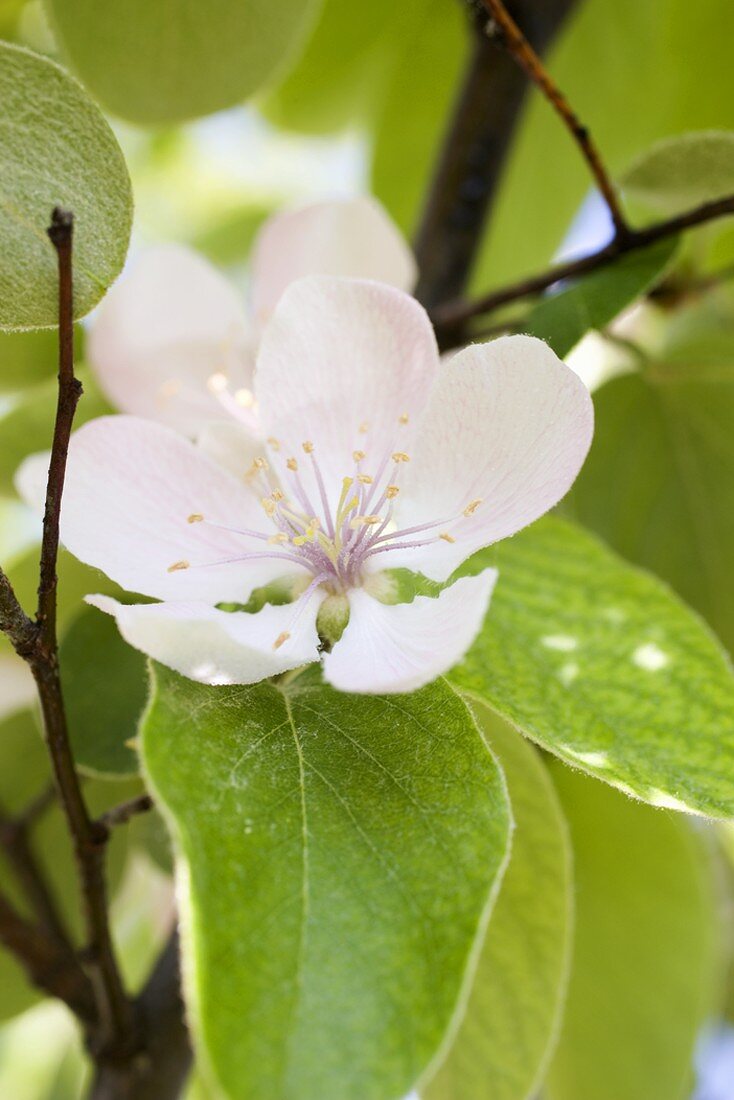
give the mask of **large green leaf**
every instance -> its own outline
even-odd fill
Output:
[[[342,696],[305,674],[281,690],[270,686],[205,688],[157,666],[153,698],[142,728],[144,768],[176,838],[181,868],[185,965],[194,1029],[202,1055],[229,1096],[236,1098],[392,1100],[406,1094],[433,1058],[453,1020],[508,849],[509,813],[503,780],[462,700],[441,682],[407,697]]]
[[[145,657],[124,642],[113,619],[86,606],[71,624],[65,634],[60,651],[62,682],[73,750],[77,765],[88,773],[111,776],[136,774],[139,760],[130,743],[136,735],[138,723],[147,699],[147,669]]]
[[[464,1018],[445,1062],[423,1093],[425,1100],[522,1100],[535,1095],[557,1035],[565,993],[571,946],[572,904],[570,847],[565,822],[552,784],[534,748],[476,697],[467,699],[481,729],[500,762],[507,780],[515,823],[511,857],[490,922]]]
[[[677,239],[667,239],[641,251],[629,254],[610,266],[575,281],[540,301],[523,321],[523,332],[545,339],[560,357],[567,355],[584,335],[592,329],[603,329],[626,307],[647,291],[666,269],[676,251]]]
[[[616,378],[595,393],[596,429],[591,452],[566,504],[572,514],[605,538],[620,554],[662,576],[707,619],[734,654],[734,588],[730,566],[734,557],[734,331],[717,340],[713,326],[704,339],[672,349],[663,361],[650,363],[643,373]]]
[[[26,389],[15,395],[0,418],[0,492],[12,492],[15,473],[25,457],[39,451],[50,451],[56,412],[58,385],[56,379],[52,378]],[[77,372],[84,386],[84,395],[79,404],[75,426],[79,427],[86,421],[110,411],[110,407],[100,393],[88,371],[81,370]]]
[[[46,788],[50,781],[50,766],[33,713],[21,712],[0,723],[0,808],[10,814],[21,812],[33,798]],[[76,865],[70,838],[59,807],[54,804],[43,816],[33,830],[32,847],[57,899],[60,913],[78,941],[82,931]],[[29,987],[23,972],[4,948],[0,947],[0,1019],[16,1014],[40,998],[40,993]],[[92,812],[97,814],[136,792],[130,783],[85,783],[84,793]],[[124,829],[115,831],[109,848],[108,871],[112,890],[119,882],[126,858],[127,838]],[[4,855],[0,850],[0,887],[27,917],[34,917]]]
[[[692,1053],[698,1031],[715,1007],[717,952],[714,892],[704,845],[685,818],[638,804],[557,764],[551,768],[571,831],[577,889],[577,912],[574,956],[563,1030],[544,1093],[551,1100],[680,1100],[690,1095]]]
[[[685,134],[658,142],[638,158],[622,177],[622,183],[628,196],[663,215],[671,215],[701,203],[717,199],[734,192],[734,131],[706,131]]]
[[[284,67],[310,27],[320,0],[208,0],[205,4],[191,0],[109,0],[103,5],[94,0],[43,0],[62,48],[85,83],[109,110],[126,119],[145,124],[171,123],[189,119],[241,103]]]
[[[46,234],[53,206],[61,205],[75,214],[75,314],[82,317],[96,304],[123,267],[130,233],[132,210],[130,183],[122,154],[107,121],[78,84],[56,64],[20,48],[0,42],[0,211],[0,329],[40,328],[55,325],[58,313],[57,257]]]
[[[623,561],[579,527],[555,518],[546,518],[496,548],[493,558],[501,573],[485,627],[465,659],[451,674],[453,681],[486,697],[496,709],[542,746],[574,765],[646,801],[719,817],[734,816],[734,679],[729,661],[706,626],[658,580]]]

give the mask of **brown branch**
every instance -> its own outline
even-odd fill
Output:
[[[99,828],[109,831],[115,826],[128,823],[134,816],[149,811],[154,805],[153,800],[149,794],[143,794],[109,809],[98,818],[96,823]]]
[[[7,636],[17,653],[25,660],[29,660],[37,647],[38,631],[36,625],[26,614],[20,604],[9,580],[4,572],[0,569],[0,631]]]
[[[620,205],[615,188],[589,131],[582,123],[569,103],[544,66],[539,55],[534,49],[506,8],[502,0],[481,0],[492,19],[489,30],[512,56],[528,77],[541,91],[563,122],[574,139],[594,178],[607,206],[618,237],[624,237],[628,232],[628,226]]]
[[[468,67],[450,117],[414,243],[420,273],[415,294],[429,310],[462,294],[483,238],[483,228],[492,207],[528,90],[527,79],[511,57],[485,34],[486,16],[482,9],[479,19],[473,19]],[[539,51],[546,50],[578,0],[513,0],[513,9],[532,35]]]
[[[641,229],[632,229],[622,238],[615,238],[602,249],[581,258],[557,265],[547,270],[491,292],[473,301],[455,301],[438,308],[433,312],[433,320],[443,347],[455,346],[465,334],[466,323],[475,317],[489,313],[503,305],[537,294],[561,281],[577,277],[610,265],[623,256],[679,234],[686,230],[734,213],[734,194],[704,204],[676,216]],[[447,336],[452,342],[446,343]]]
[[[53,938],[73,953],[73,949],[60,915],[54,898],[44,875],[38,864],[32,848],[29,830],[32,819],[25,814],[12,817],[0,811],[0,840],[10,866],[29,903],[35,912],[42,928]]]
[[[101,1032],[96,1041],[100,1048],[126,1049],[132,1042],[132,1015],[117,965],[110,931],[104,871],[104,832],[97,829],[88,812],[71,752],[59,672],[56,627],[56,570],[59,540],[59,523],[69,441],[81,387],[74,374],[73,349],[73,215],[56,208],[48,233],[57,254],[59,277],[59,384],[57,409],[49,471],[41,553],[36,649],[28,659],[36,681],[44,720],[45,736],[60,802],[72,837],[80,876],[88,938],[85,960],[92,976],[98,1005]]]
[[[20,916],[12,904],[4,895],[0,894],[0,942],[9,950],[24,969],[30,982],[46,994],[59,998],[67,1004],[83,1023],[92,1027],[98,1017],[92,987],[76,956],[52,938]]]

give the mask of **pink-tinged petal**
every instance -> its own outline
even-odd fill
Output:
[[[245,602],[253,588],[286,574],[300,572],[300,566],[277,558],[241,560],[246,554],[278,551],[280,547],[211,526],[217,524],[269,533],[274,532],[257,499],[243,481],[212,462],[190,442],[168,427],[134,417],[113,416],[91,421],[72,436],[61,520],[61,538],[77,558],[101,570],[124,588],[160,599]],[[175,562],[182,567],[170,571]]]
[[[414,257],[402,234],[382,206],[369,196],[319,203],[276,215],[265,223],[256,242],[252,260],[253,282],[253,303],[256,321],[262,324],[268,319],[287,286],[296,279],[313,274],[335,275],[377,280],[407,291],[412,290],[417,274]]]
[[[301,449],[304,441],[311,441],[333,506],[340,495],[343,477],[354,472],[354,450],[367,453],[361,470],[374,475],[383,457],[404,449],[411,435],[411,424],[424,408],[440,365],[432,327],[423,308],[409,295],[380,283],[315,275],[289,285],[262,337],[255,380],[263,436],[278,439],[281,448],[273,459],[282,466],[285,458],[293,456],[308,473],[311,464]]]
[[[14,486],[22,501],[39,516],[43,517],[45,506],[46,492],[51,451],[44,451],[27,456],[21,463],[14,475]]]
[[[470,647],[483,622],[497,577],[496,569],[488,569],[477,576],[462,578],[443,591],[438,598],[417,597],[409,604],[386,605],[377,601],[362,588],[349,591],[350,619],[341,639],[324,659],[324,673],[327,680],[340,691],[360,693],[392,693],[413,691],[438,677],[459,661]]]
[[[256,614],[223,611],[195,602],[172,602],[144,605],[123,605],[108,596],[87,596],[87,602],[115,617],[120,632],[128,644],[183,675],[200,682],[215,685],[252,683],[317,660],[319,642],[315,622],[321,600],[315,597],[283,606],[267,605]]]
[[[240,478],[250,470],[255,459],[264,455],[264,443],[244,426],[233,420],[208,421],[196,438],[196,446],[211,460]]]
[[[107,294],[91,326],[87,345],[89,360],[107,396],[120,410],[162,421],[192,436],[204,420],[223,414],[218,398],[207,389],[208,378],[221,372],[229,376],[231,389],[251,387],[253,355],[244,307],[233,287],[206,261],[190,249],[176,245],[163,245],[148,250]]]
[[[593,433],[593,405],[585,384],[540,340],[526,336],[513,336],[466,348],[444,364],[417,433],[415,449],[407,468],[395,511],[399,530],[438,520],[442,522],[427,535],[444,533],[456,541],[436,538],[429,546],[395,551],[372,559],[374,568],[405,566],[442,581],[472,552],[517,532],[552,508],[569,490],[585,459]]]

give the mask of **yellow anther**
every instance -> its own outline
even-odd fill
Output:
[[[397,485],[390,485],[386,490],[385,494],[388,499],[393,499],[399,494],[400,490]]]
[[[302,448],[305,453],[309,454],[313,453],[314,449],[314,444],[310,441],[304,441],[302,444]]]
[[[271,495],[271,499],[277,502],[281,502],[284,498],[284,493],[279,489],[277,488],[272,491]]]
[[[382,517],[378,515],[362,515],[353,518],[350,522],[350,526],[353,530],[360,526],[370,526],[378,524],[382,521]]]
[[[261,503],[267,515],[271,516],[275,513],[276,509],[276,505],[274,501],[268,498],[262,498]]]
[[[207,385],[210,391],[215,394],[220,393],[227,389],[228,382],[227,377],[223,372],[215,372],[208,378]]]
[[[266,459],[262,457],[259,457],[254,460],[253,465],[257,470],[261,470],[265,471],[269,470],[269,464]]]
[[[190,567],[190,563],[186,560],[181,560],[174,563],[168,567],[167,572],[171,573],[188,569]]]
[[[366,456],[365,452],[361,450],[355,450],[353,453],[353,458],[355,462],[359,462],[363,460]]]
[[[455,543],[456,539],[448,532],[441,532],[439,536],[440,538],[448,543]]]
[[[293,457],[287,459],[286,465],[288,469],[292,471],[297,471],[298,467],[297,460]]]
[[[321,522],[318,517],[314,516],[315,517],[310,517],[309,522],[310,527],[315,531],[321,527]]]
[[[410,461],[410,457],[407,453],[403,452],[396,452],[392,454],[392,458],[395,463],[405,463]]]
[[[249,408],[253,406],[254,402],[254,395],[248,388],[241,388],[235,392],[234,397],[237,404],[244,408]]]
[[[279,649],[291,636],[290,632],[284,631],[277,637],[273,645],[273,649]]]
[[[308,534],[296,536],[292,539],[293,545],[298,547],[302,546],[310,540]]]
[[[356,479],[362,484],[367,485],[371,485],[373,482],[373,477],[369,475],[365,474],[359,474]]]
[[[281,545],[288,542],[288,537],[285,533],[281,532],[280,533],[270,536],[267,541],[271,544],[279,544]]]
[[[267,438],[267,442],[275,451],[279,451],[280,447],[280,443],[278,439],[272,436]]]
[[[409,423],[409,413],[402,413],[399,418],[399,422],[401,425],[405,425]]]
[[[368,422],[364,421],[360,423],[358,431],[362,434],[366,434],[369,430],[369,426]]]
[[[464,509],[463,513],[466,517],[473,515],[476,510],[483,502],[481,498],[478,498],[474,500]]]
[[[187,523],[192,524],[202,522],[204,518],[203,514],[199,513],[193,513],[188,516]]]

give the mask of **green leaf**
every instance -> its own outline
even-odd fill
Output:
[[[734,816],[734,679],[729,661],[706,626],[658,580],[621,560],[590,535],[569,523],[549,516],[496,548],[492,557],[501,574],[484,629],[462,664],[450,675],[453,681],[484,696],[502,714],[551,753],[644,801],[719,817]],[[485,563],[485,555],[473,558],[472,567]]]
[[[94,0],[44,0],[45,7],[63,50],[82,79],[107,109],[119,116],[138,123],[155,124],[179,122],[239,104],[283,70],[309,30],[319,6],[318,0],[210,0],[205,4],[182,0],[110,0],[102,6]]]
[[[603,329],[629,305],[653,286],[669,264],[676,250],[678,239],[667,239],[641,251],[629,254],[608,267],[576,280],[559,291],[544,298],[523,321],[523,331],[546,340],[560,358],[568,354],[584,335],[592,329]]]
[[[616,378],[595,393],[596,431],[589,457],[567,501],[569,512],[604,538],[618,553],[664,578],[706,618],[734,654],[734,586],[731,582],[731,565],[734,553],[734,330],[717,337],[713,325],[703,338],[671,349],[662,361],[649,363],[643,373]]]
[[[29,710],[12,716],[0,724],[0,806],[6,814],[19,813],[50,784],[50,765],[34,716]],[[76,862],[67,829],[58,805],[54,804],[41,818],[33,829],[32,848],[57,900],[62,917],[77,941],[82,933]],[[29,988],[24,973],[4,948],[0,947],[0,1019],[15,1015],[40,998],[40,992]],[[130,784],[91,782],[85,784],[84,793],[92,813],[96,815],[137,792]],[[109,849],[108,872],[113,892],[120,881],[127,853],[127,839],[124,828],[115,831]],[[0,855],[0,887],[20,910],[30,918],[34,916],[4,855]]]
[[[557,764],[551,768],[571,831],[577,889],[577,911],[574,956],[563,1030],[543,1095],[550,1100],[681,1100],[690,1095],[692,1053],[700,1027],[715,1010],[716,968],[721,964],[717,948],[715,902],[706,850],[687,819],[638,804]]]
[[[572,874],[569,837],[553,785],[534,748],[477,697],[468,696],[469,705],[506,775],[515,823],[511,857],[489,925],[465,1015],[445,1063],[422,1094],[425,1100],[522,1100],[536,1094],[557,1036],[566,988],[571,947],[572,903]]]
[[[202,1055],[230,1097],[389,1100],[406,1094],[434,1056],[451,1025],[507,853],[510,814],[503,780],[463,702],[443,681],[405,697],[342,696],[306,673],[281,690],[267,683],[251,687],[203,687],[156,666],[154,693],[142,730],[144,765],[157,802],[169,819],[180,858],[188,1002]]]
[[[53,206],[60,205],[73,211],[75,218],[74,268],[75,283],[74,304],[76,317],[84,316],[98,302],[124,265],[133,214],[130,183],[121,151],[107,122],[80,86],[56,64],[20,48],[0,42],[0,101],[4,105],[0,131],[0,237],[4,243],[0,255],[0,329],[42,328],[56,325],[58,313],[58,283],[56,255],[46,234]]]
[[[704,131],[685,134],[659,141],[636,160],[621,179],[626,195],[662,215],[673,215],[693,206],[734,193],[734,131]]]
[[[138,757],[129,742],[136,737],[138,722],[147,698],[147,663],[144,656],[124,642],[113,619],[87,606],[72,622],[65,635],[60,650],[60,666],[72,747],[77,765],[90,774],[116,776],[136,774],[138,770]]]
[[[24,458],[39,451],[50,451],[56,410],[58,387],[55,377],[17,393],[0,418],[0,493],[13,491],[14,475]],[[84,385],[84,395],[79,404],[75,428],[87,421],[112,410],[97,388],[91,376],[85,369],[76,372]]]

